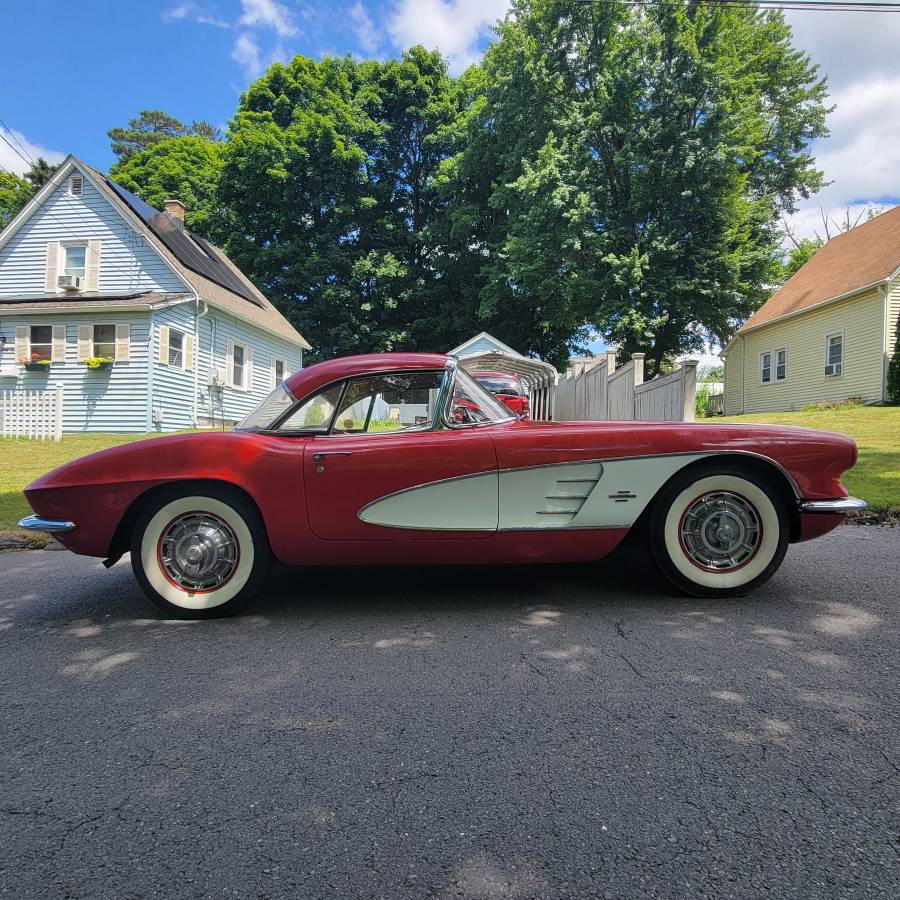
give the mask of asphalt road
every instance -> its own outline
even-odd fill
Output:
[[[137,590],[126,561],[107,572],[94,560],[43,551],[0,554],[0,895],[17,898],[364,897],[399,898],[900,897],[900,666],[900,529],[845,527],[819,541],[791,548],[780,574],[751,600],[708,602],[674,597],[633,550],[597,566],[477,569],[346,569],[281,572],[272,580],[267,597],[242,618],[206,623],[163,622]]]

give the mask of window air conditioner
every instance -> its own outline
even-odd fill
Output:
[[[57,278],[58,287],[68,291],[76,291],[81,290],[83,280],[80,276],[62,275]]]

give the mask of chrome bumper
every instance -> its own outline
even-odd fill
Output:
[[[824,500],[808,500],[799,502],[799,512],[813,513],[844,514],[865,509],[869,506],[866,501],[852,497]]]
[[[26,517],[19,521],[18,527],[25,530],[52,533],[63,533],[73,531],[76,526],[74,522],[63,520],[57,520],[45,519],[34,515]]]

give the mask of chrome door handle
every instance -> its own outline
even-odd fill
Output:
[[[348,456],[352,455],[352,451],[332,451],[328,452],[318,452],[314,453],[313,458],[316,461],[320,461],[329,456]]]

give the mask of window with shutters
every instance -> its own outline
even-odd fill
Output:
[[[94,324],[92,338],[92,355],[99,358],[112,359],[116,358],[116,324]]]
[[[52,357],[52,348],[53,330],[51,325],[32,325],[29,329],[29,362],[51,361]]]
[[[168,354],[168,364],[175,367],[184,368],[185,333],[171,327],[169,331]]]
[[[86,277],[87,245],[83,243],[68,243],[61,246],[61,263],[60,274],[84,279]]]

